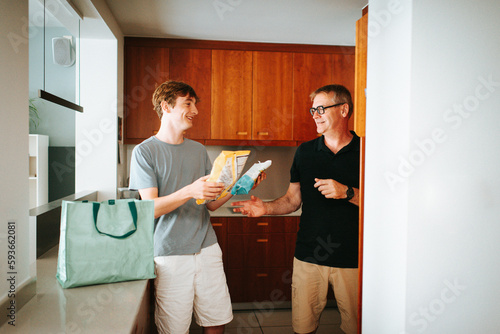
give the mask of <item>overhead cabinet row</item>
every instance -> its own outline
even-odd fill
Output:
[[[308,110],[311,105],[309,94],[318,87],[333,83],[343,84],[352,91],[354,84],[354,49],[350,47],[323,47],[320,52],[295,52],[288,47],[272,44],[272,51],[251,51],[252,43],[234,43],[227,45],[222,42],[215,43],[215,47],[200,47],[193,42],[186,42],[188,47],[175,47],[155,46],[150,39],[126,39],[125,54],[125,143],[136,144],[156,133],[161,123],[153,108],[151,98],[156,86],[167,80],[179,80],[190,84],[201,99],[197,106],[199,113],[195,119],[193,127],[186,132],[185,136],[208,144],[223,145],[251,143],[265,145],[293,145],[316,137],[316,129]],[[168,44],[169,40],[160,40]]]

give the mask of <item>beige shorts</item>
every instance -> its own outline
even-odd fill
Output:
[[[341,318],[341,324],[340,328],[346,333],[357,333],[358,291],[358,269],[344,268],[336,268],[307,263],[294,258],[292,281],[292,322],[293,328],[296,333],[309,333],[318,328],[321,314],[327,302],[328,284],[332,284]]]
[[[233,319],[231,302],[222,263],[222,253],[218,243],[202,249],[199,253],[188,255],[162,256],[154,258],[156,278],[154,282],[156,299],[155,320],[159,333],[166,333],[179,334],[188,333],[193,313],[198,325],[205,327],[220,326],[228,323]]]

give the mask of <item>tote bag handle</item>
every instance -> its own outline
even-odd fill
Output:
[[[97,224],[97,220],[98,214],[101,204],[97,202],[93,202],[93,212],[94,222],[95,228],[99,234],[108,236],[114,238],[118,239],[122,239],[126,238],[131,235],[137,231],[137,209],[134,201],[130,201],[127,203],[134,226],[135,228],[121,235],[116,235],[110,234],[103,232],[98,228]],[[108,203],[110,205],[115,205],[115,200],[109,200]]]

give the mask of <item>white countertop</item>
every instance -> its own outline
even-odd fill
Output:
[[[142,300],[147,289],[148,280],[142,280],[67,289],[62,289],[56,279],[57,255],[58,247],[56,246],[40,257],[37,261],[37,294],[23,307],[16,314],[16,327],[12,326],[6,323],[0,328],[0,333],[21,333],[25,334],[34,333],[38,334],[51,333],[130,333],[133,328]]]

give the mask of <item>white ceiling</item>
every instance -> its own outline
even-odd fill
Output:
[[[342,45],[355,45],[355,23],[361,16],[362,9],[369,0],[204,0],[105,0],[125,36],[156,37],[213,40],[311,44]]]

